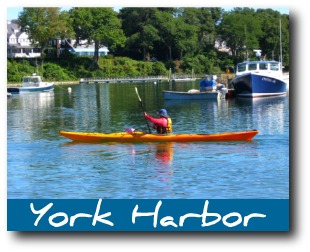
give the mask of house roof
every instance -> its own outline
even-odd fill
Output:
[[[11,34],[15,33],[20,32],[20,28],[18,24],[12,23],[7,23],[7,34]]]
[[[76,52],[94,52],[95,49],[93,45],[88,45],[90,46],[82,46],[72,47],[72,51],[73,50]],[[108,47],[101,47],[100,49],[99,47],[99,52],[107,52],[110,51],[106,48]]]
[[[72,50],[75,52],[94,52],[95,49],[94,44],[85,44],[87,43],[83,44],[73,45],[73,43],[71,43],[66,39],[65,38],[66,43],[71,47],[71,51]],[[99,47],[99,52],[109,52],[108,48],[104,46],[100,48]]]

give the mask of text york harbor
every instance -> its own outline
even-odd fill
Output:
[[[238,212],[231,212],[222,216],[220,213],[212,212],[208,212],[209,201],[205,200],[201,213],[188,213],[178,216],[177,218],[169,215],[162,217],[160,211],[163,203],[159,200],[152,211],[144,211],[142,206],[136,204],[131,214],[131,225],[142,225],[140,224],[147,225],[146,219],[152,219],[152,226],[155,230],[159,225],[163,228],[168,227],[180,228],[188,225],[192,225],[191,221],[195,220],[195,225],[197,225],[197,219],[201,219],[201,227],[209,227],[221,223],[227,227],[231,228],[240,225],[246,227],[250,224],[252,219],[259,220],[256,218],[264,218],[267,216],[262,213],[250,213],[244,216]],[[101,207],[102,199],[99,199],[94,213],[78,213],[71,216],[64,212],[55,212],[52,210],[53,206],[52,202],[40,209],[36,209],[34,203],[30,203],[30,209],[34,215],[38,215],[34,222],[34,226],[39,226],[41,221],[47,221],[52,227],[57,228],[69,225],[69,227],[73,227],[78,224],[79,219],[86,218],[91,221],[92,226],[101,225],[106,225],[111,227],[115,227],[117,223],[113,223],[111,219],[112,214],[111,210],[101,214]]]

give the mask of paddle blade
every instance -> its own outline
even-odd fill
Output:
[[[138,92],[137,87],[135,87],[135,90],[139,100],[141,103],[141,99]]]

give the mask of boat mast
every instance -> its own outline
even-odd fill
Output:
[[[282,39],[281,24],[281,17],[280,20],[280,65],[282,71]]]
[[[244,25],[245,32],[245,36],[246,46],[245,44],[246,48],[246,61],[248,61],[248,52],[247,39],[247,32],[246,25]]]
[[[172,73],[171,68],[169,68],[168,77],[168,78],[169,83],[172,79]]]

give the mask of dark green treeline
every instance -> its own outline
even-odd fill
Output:
[[[255,59],[254,49],[261,49],[264,57],[268,59],[280,60],[281,54],[284,67],[289,71],[289,16],[270,9],[234,8],[231,12],[226,12],[221,8],[121,8],[118,13],[111,8],[100,8],[73,8],[68,11],[63,11],[59,8],[24,8],[15,22],[19,23],[23,29],[27,28],[31,38],[35,40],[43,51],[42,58],[35,60],[8,60],[8,82],[19,82],[23,75],[35,72],[43,75],[45,79],[58,81],[75,80],[85,77],[105,77],[128,76],[161,75],[167,74],[170,68],[175,73],[190,74],[193,70],[196,74],[217,73],[223,72],[229,67],[248,58]],[[95,44],[94,57],[80,57],[72,55],[68,52],[62,53],[59,57],[45,52],[54,50],[49,46],[49,40],[59,38],[74,38],[78,41],[91,41]],[[231,49],[229,53],[217,49],[214,44],[225,41],[226,47]],[[101,46],[109,47],[109,56],[99,56],[98,51]],[[45,29],[40,29],[44,23]]]

